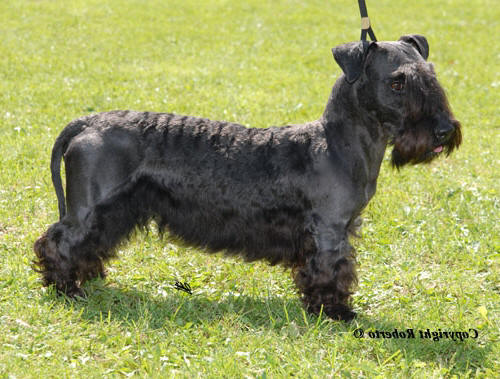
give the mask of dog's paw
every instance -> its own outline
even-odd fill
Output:
[[[331,306],[330,306],[325,309],[325,314],[334,320],[344,321],[345,322],[349,322],[353,320],[356,316],[356,312],[352,311],[350,308],[345,305],[341,304],[336,304]]]

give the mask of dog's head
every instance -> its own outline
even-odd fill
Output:
[[[394,42],[373,42],[363,41],[344,44],[333,49],[333,56],[344,72],[343,79],[354,89],[360,108],[368,112],[370,119],[374,119],[389,133],[390,142],[393,146],[392,157],[392,166],[399,167],[409,163],[414,164],[430,161],[443,152],[449,154],[461,144],[461,125],[453,116],[444,90],[438,81],[432,64],[428,62],[429,46],[425,37],[418,35],[407,35]]]

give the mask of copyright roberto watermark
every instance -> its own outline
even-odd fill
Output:
[[[354,337],[360,339],[360,338],[371,339],[418,339],[435,341],[446,340],[458,341],[461,342],[467,339],[477,339],[479,336],[478,330],[471,328],[465,331],[444,331],[440,329],[435,330],[427,329],[423,330],[421,329],[417,330],[413,329],[395,329],[390,331],[374,330],[365,331],[363,328],[358,328],[353,331]]]

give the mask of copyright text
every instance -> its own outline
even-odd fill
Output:
[[[466,331],[442,331],[441,329],[431,330],[428,328],[424,330],[404,329],[395,329],[391,331],[373,330],[366,331],[362,328],[358,328],[353,331],[354,338],[379,339],[425,339],[435,341],[446,339],[454,341],[463,341],[466,339],[477,339],[479,335],[478,330],[470,328]]]

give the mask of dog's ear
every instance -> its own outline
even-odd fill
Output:
[[[426,38],[424,36],[414,34],[416,35],[405,35],[400,37],[399,41],[405,42],[410,44],[414,46],[424,59],[427,60],[427,59],[429,55],[429,45]]]
[[[335,60],[341,68],[345,75],[346,79],[349,84],[353,83],[361,76],[369,49],[374,46],[376,46],[376,42],[366,41],[360,41],[344,44],[336,47],[332,49],[333,55]]]

